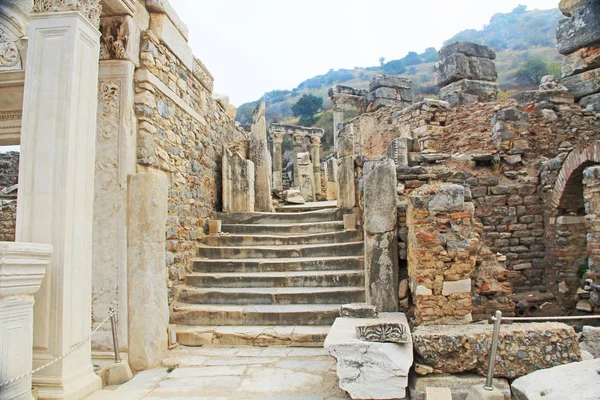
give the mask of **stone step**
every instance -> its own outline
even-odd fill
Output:
[[[272,213],[266,212],[239,212],[217,213],[216,219],[221,220],[223,224],[282,224],[305,223],[315,222],[338,221],[342,221],[344,216],[348,211],[340,209],[331,208],[326,209],[298,212],[276,212]]]
[[[196,288],[188,286],[183,286],[179,295],[179,300],[186,303],[201,304],[235,304],[242,305],[253,304],[257,305],[274,304],[341,304],[356,302],[363,302],[365,298],[365,287],[306,288],[295,287],[285,288]]]
[[[310,202],[303,204],[292,204],[276,207],[276,212],[305,212],[315,210],[333,208],[337,208],[337,201],[328,201]]]
[[[279,325],[331,325],[339,315],[341,304],[311,304],[289,305],[209,305],[176,303],[171,314],[171,323],[185,325],[222,325],[226,326]]]
[[[278,346],[311,347],[322,347],[331,326],[189,326],[177,326],[175,327],[178,342],[185,346],[222,345]]]
[[[219,236],[206,236],[200,239],[200,243],[207,246],[258,246],[289,245],[312,244],[335,243],[342,243],[362,241],[362,231],[345,231],[309,234],[284,236],[278,235],[249,235],[227,234]]]
[[[222,273],[229,272],[240,272],[303,271],[340,270],[362,270],[364,267],[364,256],[354,257],[339,257],[284,258],[276,259],[223,259],[215,260],[201,259],[197,258],[193,259],[193,270],[197,272],[218,272]]]
[[[271,258],[320,257],[345,256],[358,256],[362,255],[364,246],[363,242],[351,242],[349,243],[321,244],[286,246],[206,246],[202,245],[198,246],[198,254],[200,258],[215,259],[224,259]]]
[[[312,233],[323,233],[339,231],[344,231],[344,226],[343,221],[327,221],[325,222],[302,223],[288,224],[222,224],[222,230],[224,233],[237,234],[270,235],[274,234],[281,235],[288,235]]]
[[[364,285],[364,271],[360,270],[339,270],[337,271],[263,272],[245,273],[193,273],[186,276],[185,280],[187,285],[200,288],[240,288],[245,287],[249,288],[270,287],[325,287],[358,286]]]

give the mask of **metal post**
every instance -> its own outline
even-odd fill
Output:
[[[115,356],[115,363],[120,363],[121,361],[119,353],[119,348],[117,332],[116,314],[116,310],[112,307],[109,308],[109,312],[111,315],[110,319],[111,321],[111,325],[113,341],[113,345]]]
[[[497,310],[494,315],[491,319],[494,321],[494,325],[492,341],[490,351],[490,355],[487,374],[486,383],[484,387],[485,390],[492,391],[493,389],[493,379],[495,362],[499,337],[500,328],[502,316],[502,311]]]

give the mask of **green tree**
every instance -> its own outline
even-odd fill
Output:
[[[294,116],[300,117],[300,119],[304,124],[309,123],[313,123],[315,114],[322,108],[323,104],[323,98],[319,96],[315,96],[311,94],[304,94],[291,108]]]
[[[520,81],[535,86],[539,85],[540,81],[543,76],[548,75],[548,66],[545,61],[539,58],[528,58],[522,63],[516,73],[516,78]]]

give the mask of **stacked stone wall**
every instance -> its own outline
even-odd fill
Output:
[[[190,71],[151,31],[146,31],[141,38],[141,67],[135,73],[135,109],[138,127],[138,145],[137,154],[138,170],[156,169],[166,172],[169,178],[166,260],[169,272],[169,288],[185,277],[186,269],[191,265],[190,258],[196,255],[196,241],[207,232],[209,219],[214,212],[221,210],[221,161],[223,145],[239,146],[248,136],[236,127],[221,105],[211,98],[211,85],[207,84],[206,74],[197,62],[198,70]]]
[[[19,161],[19,152],[8,152],[6,153],[0,153],[0,241],[15,241],[16,217],[17,202],[16,197],[17,192],[14,188],[18,181]]]

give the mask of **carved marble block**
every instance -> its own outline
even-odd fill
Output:
[[[356,326],[357,337],[361,340],[375,342],[409,343],[408,332],[404,325],[397,323],[378,323],[374,324],[369,324]]]

